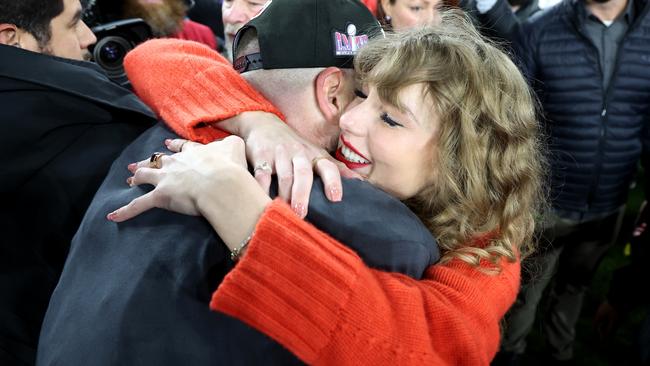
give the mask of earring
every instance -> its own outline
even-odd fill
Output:
[[[391,21],[391,16],[387,15],[385,17],[385,21],[388,23],[392,22]]]

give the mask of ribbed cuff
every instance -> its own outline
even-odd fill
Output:
[[[223,74],[223,65],[218,65],[199,73],[188,79],[162,103],[160,110],[162,118],[180,135],[197,142],[208,143],[220,138],[226,137],[230,134],[209,125],[230,118],[247,111],[259,111],[272,113],[284,120],[284,116],[270,103],[265,99],[239,76],[226,79]],[[178,125],[179,121],[183,125]]]
[[[170,39],[149,40],[137,47],[127,55],[124,65],[128,75],[138,96],[148,105],[180,136],[199,142],[206,143],[225,137],[228,133],[212,127],[209,125],[232,117],[246,111],[260,111],[272,113],[284,120],[284,116],[269,102],[243,79],[221,55],[205,46],[197,43]]]
[[[258,223],[247,253],[222,283],[213,295],[211,308],[239,319],[268,335],[292,351],[306,363],[313,362],[334,336],[333,332],[341,318],[340,313],[350,296],[351,289],[356,281],[360,260],[358,256],[309,224],[298,218],[288,206],[276,199],[267,209]]]

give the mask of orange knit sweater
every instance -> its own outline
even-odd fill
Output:
[[[258,223],[247,253],[239,264],[226,277],[213,296],[211,308],[238,318],[273,338],[309,364],[334,365],[488,365],[498,349],[500,320],[514,301],[519,287],[520,264],[503,262],[500,275],[488,275],[458,260],[428,268],[423,280],[417,281],[403,275],[369,269],[355,253],[296,216],[285,203],[275,200],[267,209]],[[226,68],[217,54],[201,46],[173,40],[149,41],[127,57],[127,71],[139,95],[179,133],[199,141],[208,141],[216,135],[213,130],[205,127],[205,122],[222,120],[243,110],[264,110],[279,113],[235,73]]]

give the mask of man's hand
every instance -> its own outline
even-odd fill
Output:
[[[275,115],[262,112],[245,112],[229,120],[220,122],[217,126],[240,136],[246,141],[246,153],[248,161],[254,168],[254,176],[264,190],[268,193],[273,172],[277,174],[278,182],[278,196],[290,204],[294,211],[301,217],[306,216],[310,193],[313,182],[313,170],[319,175],[323,182],[326,197],[334,203],[342,199],[342,191],[341,176],[356,178],[360,177],[332,157],[327,151],[310,143],[298,135]]]

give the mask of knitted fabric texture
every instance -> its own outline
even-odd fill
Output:
[[[356,254],[296,216],[286,204],[276,199],[267,209],[258,223],[247,253],[214,293],[211,308],[239,319],[275,339],[309,365],[354,365],[365,364],[388,365],[488,365],[497,351],[500,337],[499,322],[514,301],[519,287],[520,263],[501,262],[502,270],[499,275],[488,275],[458,260],[430,267],[420,282],[403,275],[369,269]],[[481,263],[486,268],[490,263]]]
[[[215,51],[200,43],[171,39],[158,39],[145,42],[130,52],[125,59],[125,69],[136,93],[173,131],[184,138],[203,143],[207,143],[228,136],[227,132],[214,128],[212,124],[235,116],[246,111],[261,111],[273,113],[284,121],[284,116],[258,92],[249,85],[232,67],[228,61]]]

